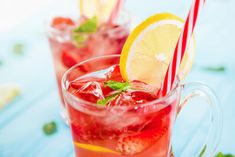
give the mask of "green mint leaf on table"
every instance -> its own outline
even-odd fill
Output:
[[[18,55],[22,55],[24,52],[24,45],[21,43],[17,43],[14,45],[13,46],[12,50],[14,54]]]
[[[199,157],[203,157],[204,154],[206,150],[207,146],[205,145],[199,155]]]
[[[99,99],[97,102],[98,105],[100,105],[104,106],[116,98],[116,96],[120,93],[116,93],[116,94],[111,95],[107,97],[104,99]]]
[[[55,122],[54,121],[50,121],[52,122],[49,122],[43,125],[43,131],[45,135],[50,135],[54,134],[57,130],[57,126]]]
[[[89,19],[83,23],[77,28],[74,29],[74,32],[85,33],[90,33],[95,32],[97,31],[98,21],[97,17],[92,17],[94,18]]]
[[[223,72],[227,69],[223,66],[217,66],[213,67],[208,67],[202,68],[207,71],[218,72]]]
[[[226,154],[226,155],[221,152],[220,152],[214,157],[235,157],[234,155],[230,154]]]
[[[4,65],[3,64],[3,61],[1,59],[0,61],[0,66]]]
[[[105,86],[107,86],[114,90],[123,91],[125,91],[131,88],[131,85],[127,82],[118,82],[110,80],[106,82],[105,81]]]

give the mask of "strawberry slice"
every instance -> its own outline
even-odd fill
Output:
[[[63,17],[55,17],[53,20],[51,25],[54,27],[58,26],[59,25],[68,25],[72,26],[75,25],[74,21],[72,19]]]
[[[62,63],[68,68],[69,68],[78,63],[83,60],[82,59],[80,56],[81,55],[76,54],[75,52],[71,52],[63,50],[62,49],[61,60],[62,58]]]
[[[118,141],[118,143],[116,149],[118,151],[123,154],[127,155],[131,155],[139,153],[146,150],[147,149],[155,143],[164,135],[168,132],[168,129],[167,124],[166,126],[162,126],[149,130],[133,135],[121,137]]]
[[[108,80],[111,80],[120,82],[124,81],[122,78],[120,71],[120,69],[119,65],[115,65],[111,67],[110,70],[106,75]],[[112,64],[110,63],[109,63],[110,65]]]

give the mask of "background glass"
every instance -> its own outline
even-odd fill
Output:
[[[94,33],[86,34],[88,38],[83,45],[77,45],[73,39],[72,33],[75,26],[67,25],[61,30],[50,25],[55,17],[60,17],[71,18],[70,16],[66,17],[67,16],[56,16],[50,19],[52,21],[49,23],[47,23],[47,32],[49,43],[51,48],[57,82],[59,93],[61,99],[62,105],[64,105],[61,88],[61,80],[64,73],[67,70],[75,64],[87,59],[98,56],[106,55],[111,54],[120,54],[123,46],[129,34],[130,19],[129,15],[126,11],[122,11],[119,16],[112,25],[107,23],[104,24],[98,27],[98,30]],[[85,20],[81,18],[75,18],[71,19],[76,23],[79,23],[79,20]],[[66,115],[62,106],[62,116],[66,121]]]

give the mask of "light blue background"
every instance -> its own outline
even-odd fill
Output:
[[[1,0],[0,13],[0,58],[4,63],[0,68],[0,83],[16,83],[20,85],[22,90],[22,95],[16,100],[0,111],[0,157],[68,157],[73,156],[73,151],[69,129],[62,123],[59,114],[59,100],[57,94],[52,62],[50,52],[45,33],[45,19],[49,19],[49,15],[60,14],[77,14],[78,12],[76,0],[52,0],[48,1],[44,0],[35,1],[23,0],[16,1],[12,0]],[[197,51],[195,63],[193,68],[185,82],[196,81],[202,81],[206,83],[215,90],[221,101],[223,110],[224,126],[222,137],[218,151],[235,154],[235,99],[234,95],[235,91],[235,30],[235,22],[234,18],[235,14],[235,0],[208,0],[198,22],[195,32],[197,43]],[[191,1],[181,0],[126,0],[126,6],[133,18],[133,27],[148,16],[158,12],[172,12],[184,18],[186,17]],[[179,143],[175,147],[177,155],[181,152],[189,135],[196,132],[195,130],[205,130],[202,125],[191,129],[186,126],[191,122],[188,119],[198,118],[198,124],[201,124],[199,115],[202,110],[198,108],[193,113],[182,115],[181,124],[176,126],[174,137],[176,139],[174,143]],[[51,136],[45,136],[41,129],[44,123],[49,121],[56,121],[58,125],[58,132]],[[23,42],[26,46],[26,53],[22,56],[16,56],[11,53],[12,46],[18,42]],[[221,65],[226,66],[226,72],[220,73],[207,72],[201,69],[205,66],[216,66]],[[198,137],[199,143],[202,139]]]

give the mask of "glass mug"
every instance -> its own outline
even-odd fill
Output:
[[[174,87],[168,95],[164,97],[138,106],[115,106],[108,110],[104,107],[86,101],[72,95],[68,90],[68,84],[77,78],[80,78],[87,74],[105,69],[113,65],[119,64],[120,55],[111,55],[90,59],[82,62],[69,69],[64,75],[62,81],[62,88],[64,99],[69,116],[69,121],[71,129],[76,156],[77,157],[160,157],[167,157],[174,156],[171,150],[171,141],[172,129],[177,115],[188,100],[195,96],[199,96],[207,101],[212,114],[210,118],[210,128],[206,142],[206,149],[200,148],[203,152],[190,153],[190,157],[209,157],[213,156],[218,145],[221,134],[222,125],[220,105],[218,99],[211,90],[206,85],[199,83],[180,84],[179,79],[175,82]],[[182,99],[181,96],[182,92],[186,93],[186,97]],[[187,150],[182,151],[187,153]],[[182,155],[188,157],[188,155]],[[134,128],[130,126],[135,126]]]

